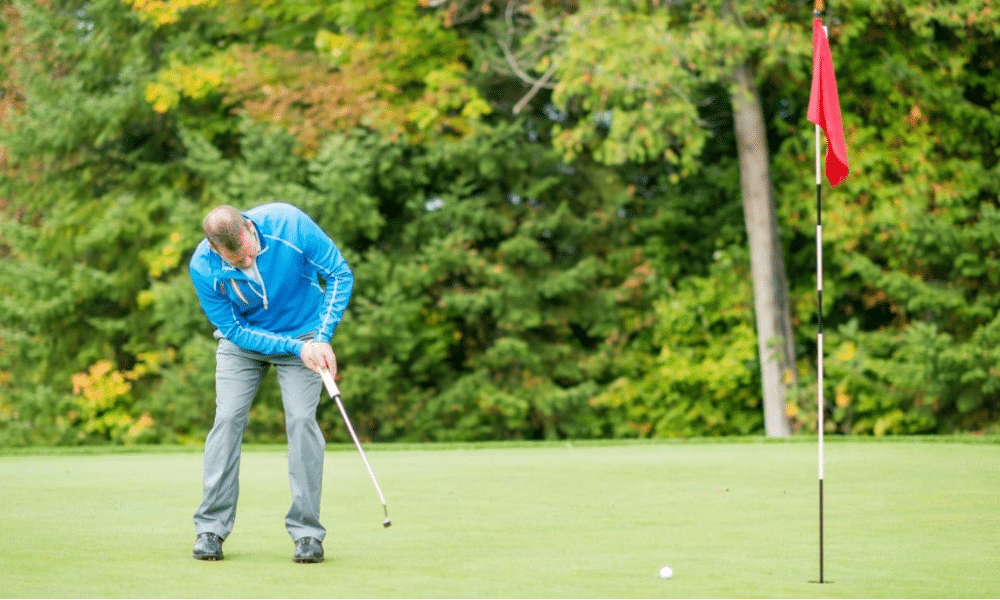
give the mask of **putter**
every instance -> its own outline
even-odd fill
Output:
[[[324,368],[320,373],[329,395],[336,403],[355,445],[359,452],[381,501],[385,516],[383,523],[383,527],[387,528],[392,524],[387,511],[386,501],[364,451],[356,434],[346,411],[341,400],[341,395],[339,389],[330,373]]]

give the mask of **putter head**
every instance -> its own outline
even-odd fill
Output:
[[[390,527],[391,526],[391,522],[388,516],[387,516],[383,523],[383,527],[386,528]]]

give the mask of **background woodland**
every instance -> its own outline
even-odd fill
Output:
[[[751,248],[757,199],[775,212],[764,233],[774,234],[775,322],[787,322],[780,403],[788,433],[816,432],[816,299],[814,127],[805,120],[812,72],[812,2],[729,0],[418,0],[0,0],[0,444],[201,443],[214,415],[214,341],[186,272],[205,210],[221,202],[243,207],[279,200],[300,206],[328,231],[355,270],[355,295],[334,340],[345,401],[366,440],[420,441],[753,435],[765,433],[763,378]],[[827,427],[831,433],[872,435],[1000,431],[1000,6],[991,0],[843,0],[824,13],[836,68],[852,174],[840,186],[824,188],[824,330]],[[747,191],[737,116],[756,97],[761,120],[766,189],[755,201]],[[283,440],[280,394],[271,378],[253,408],[247,440]],[[322,403],[319,419],[329,439],[347,440],[335,405]]]

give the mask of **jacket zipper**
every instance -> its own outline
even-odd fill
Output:
[[[230,282],[234,293],[246,304],[250,304],[249,302],[240,289],[236,279],[231,279]],[[267,292],[263,282],[263,278],[261,278],[260,284],[262,291],[261,300],[262,298],[264,309],[267,310],[269,306]]]

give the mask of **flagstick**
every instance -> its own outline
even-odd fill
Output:
[[[821,150],[820,133],[821,128],[827,137],[826,172],[831,185],[839,184],[850,172],[831,52],[829,46],[828,30],[820,16],[823,9],[822,0],[816,0],[813,22],[813,55],[814,61],[813,80],[807,117],[809,121],[816,124],[815,132],[817,217],[816,240],[817,282],[817,392],[819,508],[819,556],[820,564],[819,583],[824,583],[824,445],[825,422],[824,381],[824,357],[822,316],[823,310],[822,296],[823,278],[822,243],[822,183],[820,159]]]
[[[817,281],[817,387],[818,423],[818,470],[819,492],[819,583],[824,583],[824,518],[823,501],[824,466],[824,357],[822,315],[822,299],[823,277],[822,254],[822,194],[820,156],[820,128],[817,124],[815,128],[816,160],[816,189],[817,211],[816,241]]]
[[[815,125],[815,159],[817,218],[816,233],[817,289],[817,374],[818,482],[819,508],[819,583],[824,584],[824,431],[825,427],[824,408],[824,354],[822,316],[823,304],[822,299],[823,277],[822,246],[822,194],[820,125]],[[817,0],[815,4],[814,16],[820,19],[820,13],[823,8],[823,0]]]

